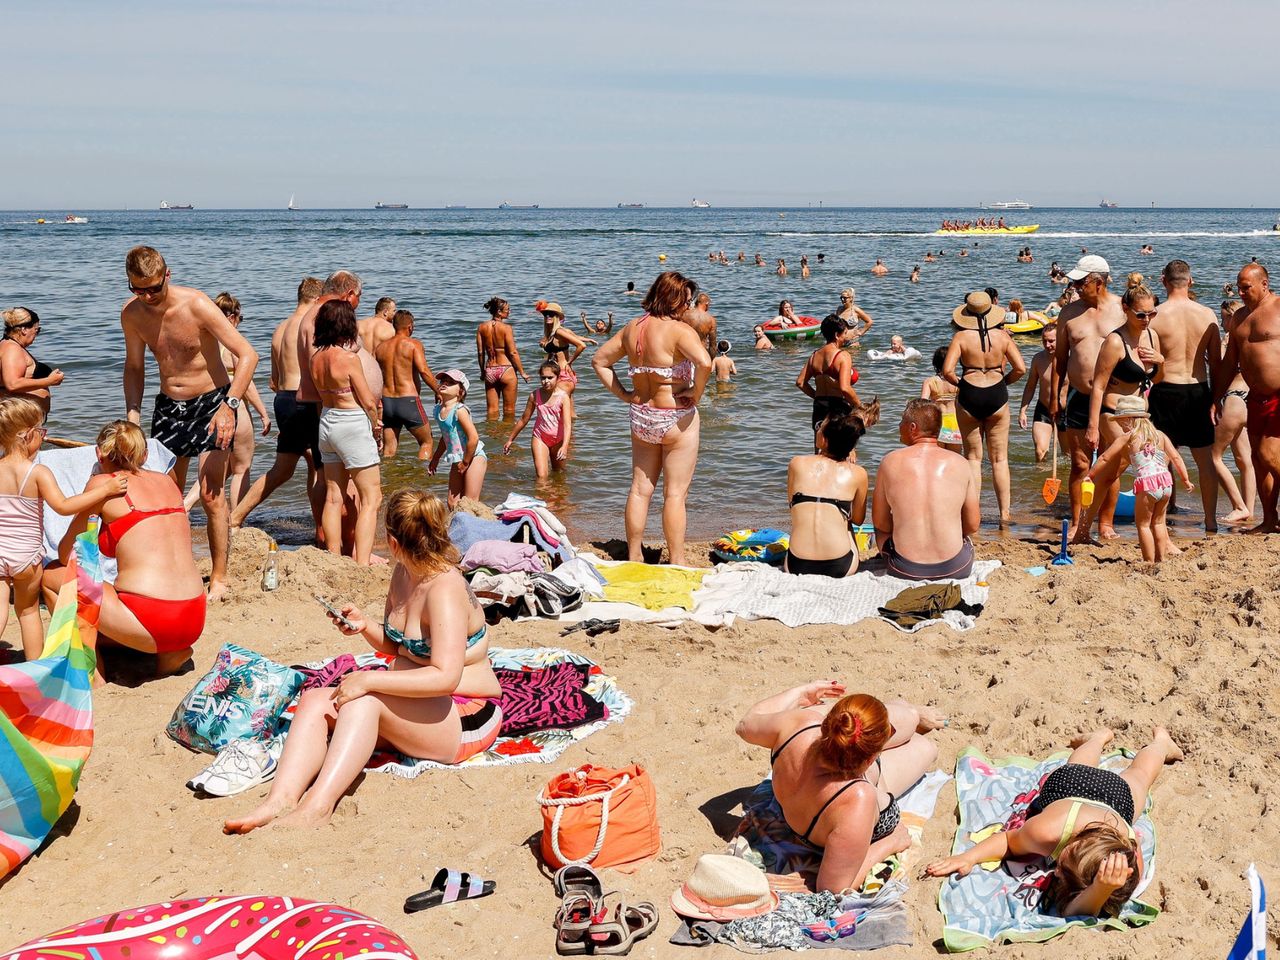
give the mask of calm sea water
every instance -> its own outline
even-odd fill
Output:
[[[1254,255],[1266,264],[1280,248],[1273,210],[1043,210],[1007,215],[1008,222],[1042,224],[1032,237],[944,238],[930,235],[941,217],[976,217],[977,211],[914,209],[654,209],[505,211],[476,209],[384,211],[80,211],[89,224],[34,223],[36,216],[60,220],[66,211],[0,213],[0,302],[37,309],[44,325],[32,353],[68,374],[55,393],[50,428],[57,435],[89,440],[104,421],[123,414],[120,308],[128,294],[122,266],[127,248],[145,242],[164,252],[176,283],[235,294],[244,306],[242,330],[262,355],[257,381],[265,399],[271,329],[292,309],[298,280],[345,266],[364,278],[363,316],[382,295],[413,311],[433,369],[459,366],[476,380],[473,341],[484,301],[495,294],[510,300],[517,339],[528,369],[536,368],[541,321],[531,305],[540,297],[559,301],[574,324],[579,311],[626,320],[639,312],[637,300],[621,294],[630,279],[643,291],[660,269],[680,269],[710,293],[722,336],[731,340],[740,380],[725,390],[710,386],[704,401],[701,453],[690,500],[690,536],[712,536],[742,526],[786,525],[785,468],[789,456],[809,450],[808,401],[792,384],[812,343],[758,353],[751,349],[751,325],[773,317],[780,299],[790,298],[800,314],[821,316],[835,308],[841,287],[855,286],[858,302],[877,322],[863,347],[883,349],[899,333],[927,359],[903,364],[857,357],[860,395],[880,395],[886,418],[861,443],[858,459],[870,470],[895,443],[898,412],[932,371],[927,358],[951,336],[950,313],[968,290],[995,285],[1003,303],[1016,296],[1037,310],[1061,292],[1046,279],[1051,260],[1069,267],[1084,247],[1107,258],[1119,283],[1133,269],[1155,278],[1163,262],[1179,256],[1192,264],[1201,298],[1216,308],[1222,287]],[[590,372],[589,353],[581,359],[573,458],[567,473],[542,490],[577,532],[621,537],[621,514],[631,474],[625,407],[605,392]],[[499,453],[510,425],[486,424],[480,430],[491,455],[485,495],[492,502],[535,485],[526,432],[510,458]],[[1053,516],[1038,497],[1045,472],[1034,464],[1030,432],[1015,431],[1011,446],[1015,520],[1022,524],[1051,523]],[[254,518],[286,542],[304,538],[306,508],[296,480],[261,507]],[[398,460],[383,466],[386,487],[416,484],[443,491],[444,478],[429,479],[413,458],[416,445],[405,435]],[[749,264],[710,265],[707,253],[720,250],[785,258],[793,274],[785,279]],[[274,455],[274,438],[259,442],[254,473],[267,469]],[[143,416],[148,420],[157,377],[151,365]],[[800,256],[807,253],[814,273],[807,281],[798,277]],[[882,279],[868,271],[877,256],[893,270]],[[1036,263],[1016,263],[1016,251],[1030,243]],[[994,516],[994,498],[986,484],[983,516]],[[1040,343],[1028,337],[1022,349],[1029,363]],[[935,264],[922,263],[926,249],[947,254]],[[471,409],[483,417],[483,397],[473,392]],[[911,266],[920,263],[921,283],[908,283]],[[1143,243],[1154,244],[1156,257],[1137,255]]]

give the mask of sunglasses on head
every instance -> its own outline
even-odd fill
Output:
[[[23,323],[12,326],[8,328],[10,331],[23,330],[33,328],[39,328],[41,324],[40,319],[33,319]]]

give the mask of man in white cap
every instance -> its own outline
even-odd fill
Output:
[[[1125,318],[1120,299],[1109,291],[1110,267],[1105,259],[1097,255],[1084,255],[1067,275],[1078,291],[1079,299],[1064,307],[1059,315],[1054,384],[1048,400],[1051,414],[1056,417],[1057,398],[1061,395],[1061,383],[1065,379],[1069,386],[1065,415],[1065,428],[1071,463],[1069,487],[1072,513],[1070,534],[1073,539],[1087,539],[1090,530],[1076,530],[1081,512],[1081,483],[1091,465],[1093,450],[1086,438],[1094,373],[1102,343],[1106,336],[1125,323]],[[1103,497],[1099,519],[1099,536],[1104,539],[1115,539],[1114,516],[1119,484],[1118,479],[1098,494]]]

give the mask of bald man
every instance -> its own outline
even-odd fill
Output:
[[[1215,384],[1214,399],[1219,402],[1225,395],[1232,379],[1238,370],[1249,388],[1247,426],[1264,520],[1251,533],[1277,532],[1277,496],[1280,491],[1280,298],[1270,290],[1268,271],[1258,263],[1249,263],[1238,273],[1237,288],[1245,307],[1235,315],[1235,321]]]

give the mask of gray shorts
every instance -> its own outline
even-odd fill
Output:
[[[326,408],[320,418],[319,431],[319,450],[327,462],[336,457],[349,470],[372,466],[379,462],[380,456],[371,430],[368,416],[362,409],[346,409]]]

